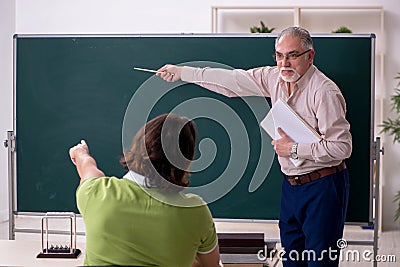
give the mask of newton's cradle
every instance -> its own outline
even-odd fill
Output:
[[[76,214],[72,212],[47,212],[43,218],[42,216],[41,227],[41,252],[37,256],[37,258],[77,258],[81,254],[81,250],[77,248],[76,235]],[[49,239],[49,220],[61,220],[69,220],[70,231],[69,229],[69,244],[50,244]]]

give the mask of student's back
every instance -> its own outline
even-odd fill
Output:
[[[201,205],[202,199],[194,195],[186,195],[178,192],[166,194],[162,193],[166,198],[170,198],[171,202],[176,202],[178,198],[186,207],[173,206],[158,200],[150,195],[137,183],[126,178],[122,179],[105,177],[88,179],[81,184],[77,191],[77,201],[79,209],[85,221],[86,229],[86,250],[85,265],[118,265],[151,266],[190,266],[197,252],[209,252],[216,246],[217,240],[211,215],[206,205]],[[152,195],[156,189],[145,189],[153,191]]]

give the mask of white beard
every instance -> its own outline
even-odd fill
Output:
[[[300,76],[296,70],[292,68],[282,67],[280,69],[280,77],[286,82],[296,82],[300,77]],[[295,73],[291,76],[290,77],[282,75],[282,71],[284,70],[290,70],[294,72]]]

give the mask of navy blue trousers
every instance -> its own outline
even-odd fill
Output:
[[[279,225],[281,242],[284,249],[279,253],[284,267],[301,266],[319,266],[323,267],[334,266],[338,266],[340,251],[337,245],[337,241],[342,238],[345,219],[348,202],[349,188],[349,182],[348,169],[299,186],[292,186],[285,178],[282,185],[282,193]]]

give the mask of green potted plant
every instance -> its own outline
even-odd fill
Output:
[[[337,29],[332,31],[332,33],[352,33],[352,31],[348,28],[346,26],[342,26]]]
[[[399,81],[395,89],[395,94],[391,96],[391,104],[392,110],[396,111],[397,115],[397,118],[393,119],[389,118],[388,119],[383,121],[382,125],[380,125],[382,128],[382,133],[386,133],[392,136],[393,136],[393,143],[397,143],[396,142],[400,143],[400,81]],[[397,203],[397,208],[395,212],[394,219],[395,221],[399,220],[400,216],[400,189],[395,196],[393,202]],[[400,71],[395,78],[399,80],[400,78]]]
[[[263,21],[260,21],[261,27],[254,26],[250,28],[251,33],[271,33],[275,28],[268,29],[270,28],[266,27]]]

